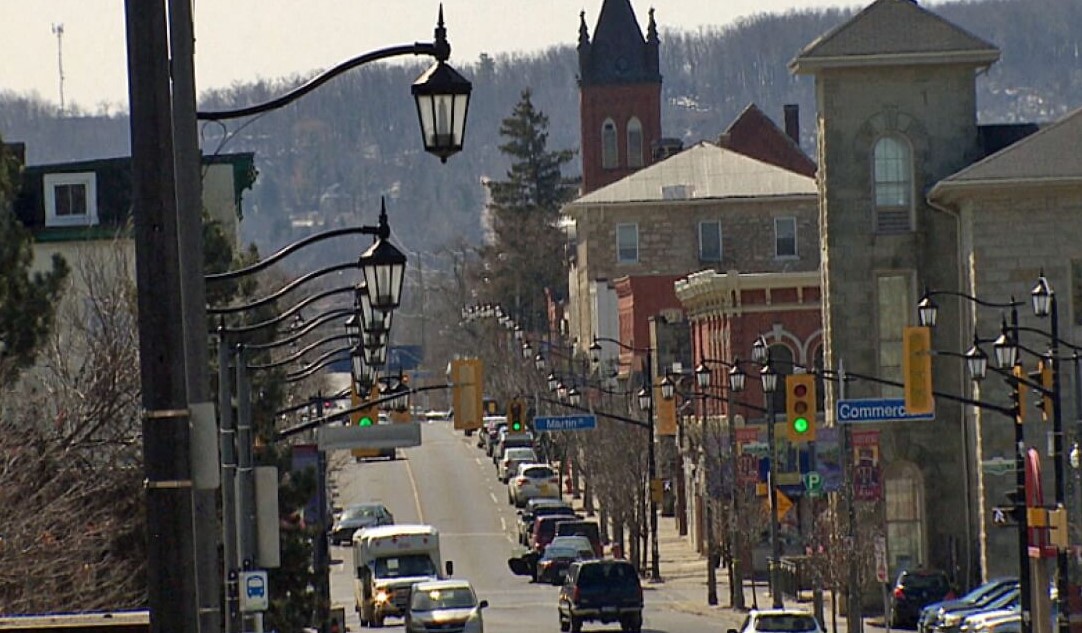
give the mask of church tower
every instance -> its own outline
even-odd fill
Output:
[[[653,8],[649,12],[649,21],[645,40],[629,0],[604,0],[592,42],[586,26],[585,11],[581,12],[578,44],[582,174],[582,195],[621,179],[652,163],[652,147],[661,139],[661,77],[659,69],[659,43]]]

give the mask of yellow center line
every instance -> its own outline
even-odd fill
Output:
[[[419,491],[410,464],[410,460],[405,459],[407,472],[414,498],[419,523],[425,524],[423,512],[420,500]]]

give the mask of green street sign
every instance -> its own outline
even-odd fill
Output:
[[[803,474],[803,481],[805,489],[810,494],[814,496],[822,492],[823,482],[823,478],[821,474],[816,471],[810,471]]]

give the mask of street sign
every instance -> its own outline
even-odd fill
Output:
[[[242,612],[248,613],[266,611],[269,607],[269,596],[268,573],[262,569],[258,571],[248,571],[240,573],[239,584],[239,590],[240,608]]]
[[[874,540],[874,552],[876,571],[877,582],[884,583],[888,582],[888,571],[887,556],[886,539],[882,536],[876,536]]]
[[[586,430],[595,429],[597,425],[597,419],[595,415],[591,414],[584,414],[582,415],[558,416],[547,416],[535,417],[533,421],[534,430],[540,432]]]
[[[998,527],[1017,527],[1018,523],[1015,521],[1013,516],[1014,508],[1001,506],[994,506],[992,512],[992,520],[994,525]]]
[[[933,421],[935,417],[934,411],[927,413],[909,413],[905,407],[905,402],[903,398],[872,398],[864,399],[838,400],[836,409],[838,422],[844,424],[853,424],[883,422],[910,421]]]
[[[421,445],[421,428],[419,422],[407,422],[403,423],[381,424],[369,426],[350,426],[320,427],[317,431],[317,443],[320,450],[363,448],[379,449],[412,447]]]
[[[776,490],[776,500],[777,504],[776,511],[778,520],[781,521],[784,517],[794,505],[791,499],[780,490]]]
[[[803,475],[803,481],[805,489],[808,493],[814,496],[822,492],[823,478],[821,474],[816,471],[809,471]]]
[[[1000,476],[1015,472],[1016,468],[1016,461],[1002,456],[998,456],[987,460],[982,460],[981,464],[983,472],[989,475]]]
[[[745,453],[736,458],[736,480],[739,485],[748,485],[756,483],[759,479],[759,458],[751,454]]]

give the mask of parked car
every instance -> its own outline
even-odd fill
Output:
[[[485,600],[478,601],[472,585],[467,580],[453,579],[422,582],[413,585],[410,596],[409,606],[405,614],[404,626],[406,633],[484,633],[482,611],[489,603]]]
[[[748,613],[739,629],[728,629],[726,633],[823,633],[821,626],[812,614],[802,610],[784,609],[775,609],[753,610]]]
[[[559,521],[574,520],[579,518],[574,515],[543,515],[535,518],[534,525],[531,535],[529,546],[532,550],[538,553],[543,552],[545,546],[549,544],[555,536],[556,525]]]
[[[541,463],[527,463],[520,465],[516,475],[507,481],[508,491],[508,501],[517,507],[522,507],[530,499],[538,497],[560,498],[560,492],[558,476],[555,471],[550,465]]]
[[[561,632],[579,633],[585,621],[598,621],[604,623],[619,622],[623,631],[638,633],[642,626],[643,593],[638,574],[630,562],[616,559],[597,559],[572,563],[568,569],[565,581],[560,590],[558,600],[558,614]]]
[[[551,514],[558,514],[566,516],[576,516],[574,508],[567,502],[561,499],[545,497],[538,497],[528,500],[522,509],[518,510],[519,519],[518,532],[518,540],[521,545],[529,546],[531,541],[535,517]]]
[[[913,569],[900,572],[891,592],[890,609],[890,626],[894,628],[915,628],[919,619],[921,611],[927,605],[945,600],[955,599],[946,571],[931,569]]]
[[[546,582],[556,585],[562,584],[569,568],[573,562],[597,558],[587,541],[585,548],[578,537],[563,538],[557,538],[545,548],[535,567],[534,582]]]
[[[394,523],[393,514],[383,505],[379,503],[362,503],[346,506],[335,522],[331,529],[330,538],[331,543],[335,545],[351,544],[353,534],[360,529],[383,525],[390,525]]]
[[[603,556],[604,550],[604,546],[601,538],[599,525],[596,521],[582,520],[569,520],[567,521],[559,521],[556,525],[556,538],[577,535],[582,536],[588,539],[597,557]]]
[[[507,449],[499,463],[497,472],[499,480],[503,483],[507,483],[508,479],[517,472],[519,465],[525,463],[538,463],[539,460],[535,451],[532,447],[513,447]]]
[[[493,450],[496,438],[501,428],[505,428],[507,424],[506,416],[484,416],[482,424],[482,428],[478,435],[477,446],[481,448],[485,448],[487,455],[491,455]]]
[[[980,619],[976,619],[965,625],[962,630],[968,633],[1021,633],[1021,615],[1018,609],[1014,609],[1007,612],[995,612],[984,615]]]
[[[941,617],[948,612],[969,607],[986,605],[1003,594],[1019,586],[1019,579],[1012,577],[1004,577],[991,580],[973,589],[958,599],[933,603],[923,608],[917,626],[918,633],[930,633]]]
[[[533,434],[527,431],[523,432],[509,432],[507,428],[501,429],[501,431],[492,455],[493,464],[497,465],[507,449],[517,447],[526,447],[533,448],[535,439]]]
[[[1015,586],[1007,591],[996,596],[991,600],[985,603],[964,608],[959,608],[946,612],[937,618],[931,629],[935,633],[958,633],[968,624],[972,629],[979,619],[990,614],[997,615],[1009,615],[1017,610],[1020,604],[1021,591],[1019,586]]]

